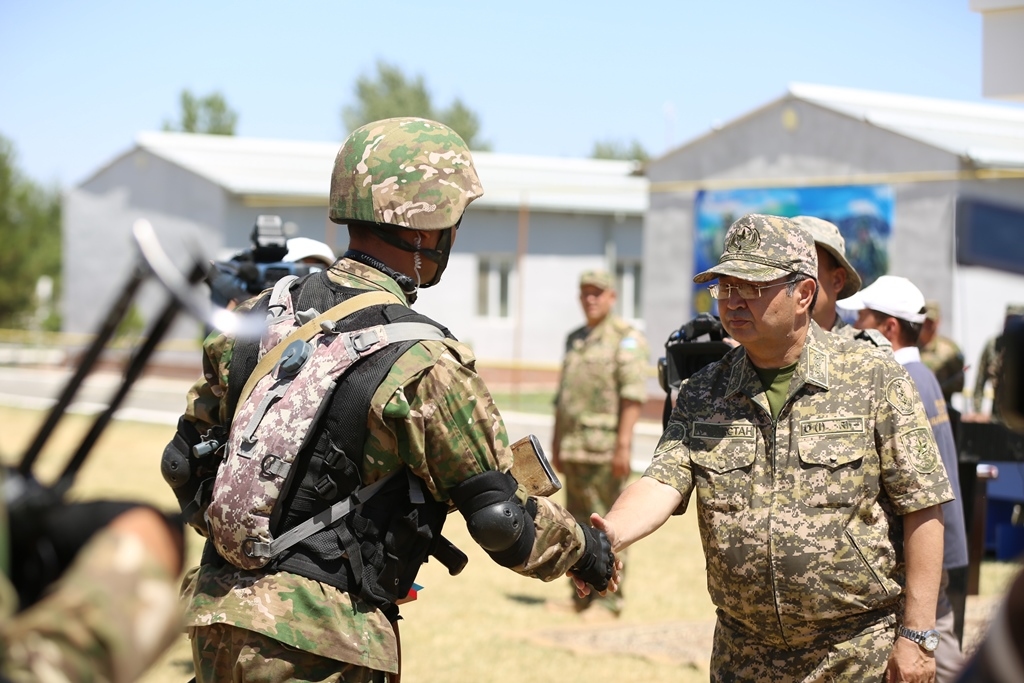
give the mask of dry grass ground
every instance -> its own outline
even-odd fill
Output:
[[[707,681],[706,658],[687,664],[687,649],[702,652],[714,613],[705,588],[704,562],[693,514],[673,519],[660,532],[629,550],[625,610],[621,620],[610,626],[585,626],[574,615],[548,613],[543,603],[568,597],[569,587],[564,579],[547,584],[527,579],[496,566],[469,538],[460,515],[451,516],[445,533],[471,557],[462,575],[452,578],[435,561],[426,564],[417,581],[425,586],[418,600],[403,607],[402,634],[405,681],[488,681],[493,683],[528,681],[592,682],[634,680],[671,683]],[[79,477],[72,495],[83,498],[105,497],[144,499],[169,510],[174,507],[173,497],[158,473],[159,454],[173,432],[170,427],[116,421],[106,432]],[[0,453],[8,460],[27,446],[43,413],[0,407]],[[147,683],[180,683],[192,677],[188,643],[183,637],[142,679]],[[46,477],[58,470],[66,453],[90,424],[86,418],[72,417],[56,437],[39,465]],[[982,588],[985,593],[999,593],[1016,570],[1016,566],[989,562],[983,569]],[[197,562],[201,546],[199,536],[190,533],[190,564]]]

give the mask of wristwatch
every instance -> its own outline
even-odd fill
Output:
[[[920,631],[909,629],[901,625],[897,631],[897,635],[908,639],[916,643],[923,649],[928,652],[933,652],[937,649],[940,639],[940,634],[937,630]]]

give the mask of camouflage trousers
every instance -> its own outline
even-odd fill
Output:
[[[385,673],[349,663],[341,662],[289,647],[274,639],[251,631],[225,624],[189,628],[197,683],[281,683],[290,682],[313,683],[383,683],[388,680]]]
[[[777,683],[860,683],[885,681],[886,668],[895,638],[895,628],[890,617],[864,629],[853,637],[845,641],[788,650],[782,650],[760,644],[744,634],[727,627],[720,618],[716,625],[710,667],[710,679],[712,683],[760,683],[766,681]]]
[[[613,476],[611,462],[603,463],[588,463],[568,462],[562,464],[566,502],[566,508],[581,525],[589,526],[591,512],[605,516],[625,486],[628,476],[618,477]],[[597,603],[616,614],[621,613],[623,598],[621,581],[618,592],[610,593],[603,597],[594,592],[582,599],[578,596],[573,585],[572,596],[576,610],[582,611]],[[625,552],[619,555],[625,564]]]

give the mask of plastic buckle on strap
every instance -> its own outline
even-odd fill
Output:
[[[272,557],[270,543],[261,542],[254,538],[248,538],[243,541],[242,550],[246,556],[256,558],[267,558]]]
[[[364,352],[380,341],[380,336],[377,331],[372,329],[360,332],[352,337],[352,346],[359,354]]]
[[[260,466],[261,472],[265,477],[270,478],[274,477],[281,478],[288,472],[289,465],[276,455],[268,454],[262,460]]]
[[[336,483],[330,475],[325,475],[315,483],[313,487],[319,497],[326,500],[331,500],[338,494],[338,488]]]

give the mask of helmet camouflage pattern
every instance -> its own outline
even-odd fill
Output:
[[[442,230],[455,226],[470,202],[483,194],[469,149],[461,137],[449,127],[427,119],[403,117],[387,119],[366,124],[351,133],[337,154],[331,181],[329,218],[336,223],[355,221],[385,223],[418,230]]]

